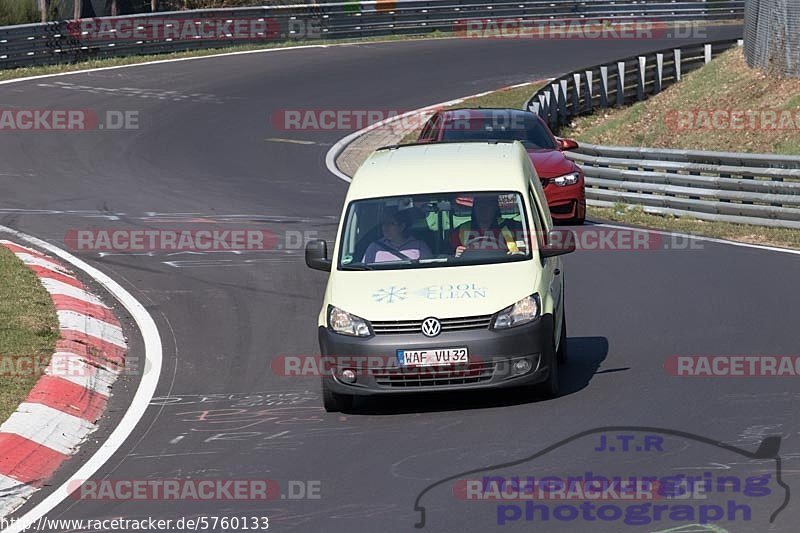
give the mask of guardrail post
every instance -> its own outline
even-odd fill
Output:
[[[674,49],[674,58],[675,74],[676,82],[681,81],[681,49]]]
[[[572,108],[571,113],[573,117],[580,113],[580,104],[581,82],[581,73],[574,73],[573,76]]]
[[[608,66],[601,66],[600,69],[601,78],[600,81],[600,105],[602,109],[608,107]]]
[[[663,68],[664,56],[661,52],[656,55],[656,74],[654,82],[654,93],[658,93],[662,91],[663,75]]]
[[[530,105],[528,110],[535,114],[540,115],[540,106],[538,102],[530,102]]]
[[[587,91],[586,89],[585,104],[585,109],[587,112],[591,112],[593,108],[593,72],[590,70],[585,71],[586,83]]]
[[[548,95],[550,94],[545,92],[544,94],[540,93],[538,96],[539,102],[539,116],[547,122],[547,111],[549,108],[549,102]]]
[[[617,62],[618,75],[616,101],[616,106],[623,106],[625,99],[625,62]]]
[[[646,70],[646,56],[638,56],[638,74],[637,95],[637,99],[640,101],[644,100],[645,96]]]
[[[559,88],[559,84],[555,83],[556,84],[551,84],[550,92],[551,92],[549,116],[549,121],[551,128],[557,128],[559,119],[558,116],[558,112],[559,108],[558,101],[560,91]]]
[[[705,44],[704,49],[704,56],[705,64],[707,64],[711,61],[712,57],[712,45],[710,44]]]
[[[562,79],[559,83],[560,87],[559,104],[559,125],[565,124],[569,122],[566,104],[567,100],[567,90],[568,80]]]

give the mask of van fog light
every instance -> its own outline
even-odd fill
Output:
[[[356,380],[356,374],[354,370],[350,369],[346,369],[341,372],[340,376],[341,380],[347,383],[354,383]]]
[[[515,374],[519,375],[524,374],[530,371],[532,366],[530,361],[526,359],[522,359],[517,361],[513,364],[513,370]]]

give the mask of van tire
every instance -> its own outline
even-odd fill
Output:
[[[545,381],[536,385],[536,391],[539,396],[546,399],[550,399],[558,397],[560,392],[559,381],[559,367],[558,355],[555,349],[555,344],[553,341],[553,344],[547,355],[549,359],[548,377]]]
[[[322,389],[323,405],[326,412],[338,412],[347,410],[353,407],[353,395],[345,395],[336,393],[329,387],[327,382],[323,378],[322,383]]]
[[[560,336],[559,345],[557,352],[557,363],[563,365],[568,363],[567,334],[567,329],[565,311],[562,320],[562,324]]]

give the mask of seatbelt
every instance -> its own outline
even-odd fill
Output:
[[[413,262],[418,261],[408,256],[398,249],[386,243],[382,242],[379,240],[375,242],[378,246],[384,248],[384,250],[389,251],[401,260],[405,259]]]

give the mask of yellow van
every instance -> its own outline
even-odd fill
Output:
[[[558,363],[566,361],[566,325],[564,307],[564,277],[560,255],[575,250],[572,231],[554,229],[542,186],[521,142],[476,142],[412,145],[382,148],[371,155],[356,172],[348,191],[331,257],[324,240],[309,241],[306,250],[307,266],[330,273],[318,321],[319,347],[330,371],[322,377],[323,405],[328,412],[350,409],[355,396],[526,386],[532,385],[546,396],[558,396]]]

